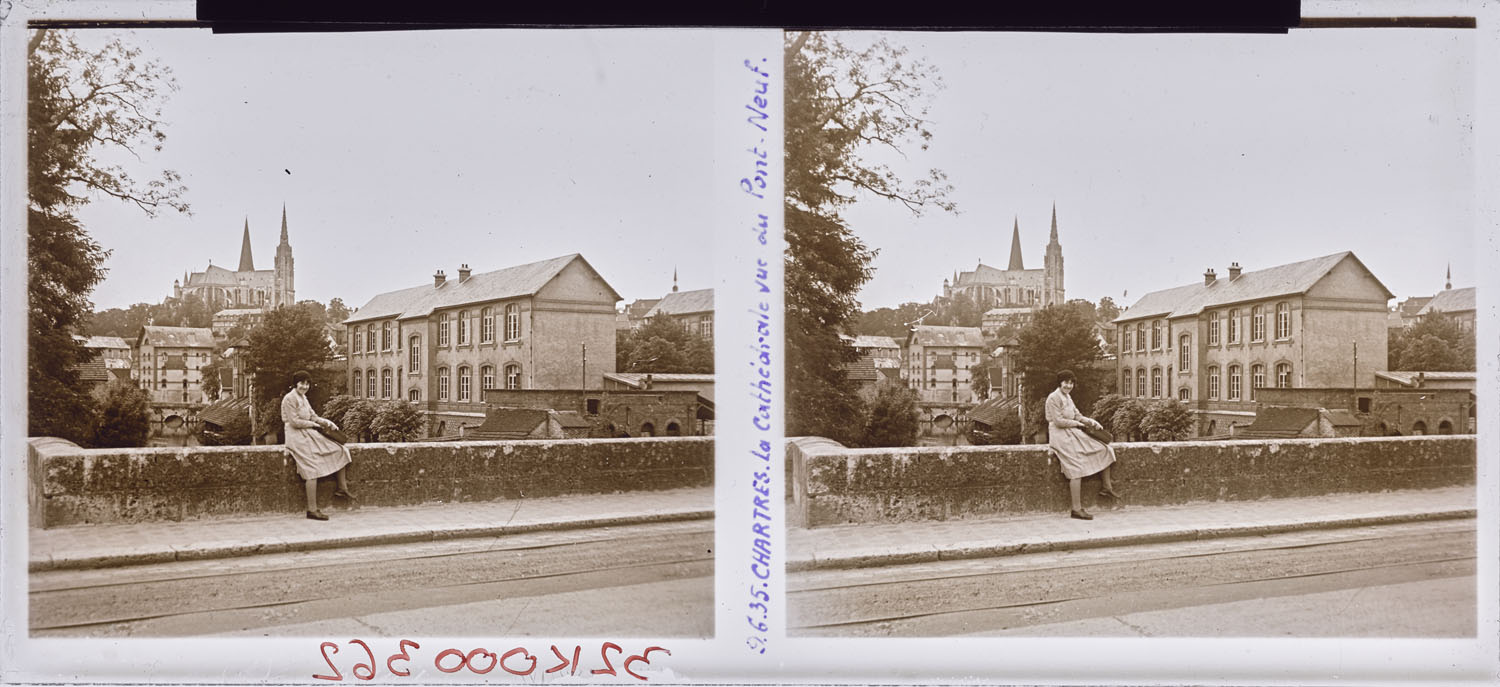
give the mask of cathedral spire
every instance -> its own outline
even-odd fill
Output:
[[[284,202],[283,206],[283,210],[281,222],[280,243],[283,244],[288,244],[288,233],[287,222],[286,207]],[[1054,221],[1054,227],[1055,225],[1055,219]]]
[[[1451,279],[1451,263],[1449,263],[1447,268],[1447,272],[1445,286],[1445,290],[1448,290],[1452,288]]]
[[[1007,269],[1013,271],[1024,270],[1019,233],[1018,217],[1013,227],[1013,233],[1010,259],[1009,264]]]
[[[1055,201],[1052,210],[1051,228],[1050,239],[1050,243],[1057,243],[1058,239],[1057,222],[1056,207]]]
[[[672,292],[675,293],[679,291],[678,284],[678,272],[676,267],[674,267],[673,281]]]
[[[242,247],[238,270],[241,272],[250,272],[254,271],[253,258],[251,248],[250,236],[248,226],[248,217],[245,221],[242,242]]]

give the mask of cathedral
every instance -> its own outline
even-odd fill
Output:
[[[942,295],[946,299],[959,295],[967,296],[985,308],[1023,308],[1036,309],[1065,302],[1062,251],[1058,238],[1056,210],[1053,206],[1050,240],[1045,248],[1043,269],[1026,269],[1023,264],[1018,219],[1014,225],[1008,267],[1003,270],[980,263],[973,271],[956,272],[952,280],[944,279]]]
[[[273,308],[295,303],[293,256],[288,237],[286,210],[283,206],[280,240],[275,253],[274,268],[269,270],[255,270],[247,218],[245,223],[238,269],[233,271],[211,264],[202,272],[185,273],[183,280],[174,280],[173,296],[180,299],[190,297],[197,298],[215,308]]]

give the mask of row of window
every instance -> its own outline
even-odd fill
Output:
[[[399,335],[393,336],[394,323],[388,321],[381,324],[378,332],[375,323],[368,323],[364,329],[354,327],[351,350],[373,353],[379,350],[383,351],[400,350]],[[439,313],[438,328],[438,347],[449,347],[456,318],[457,344],[462,347],[471,343],[469,311],[459,311],[454,319],[447,313]],[[520,305],[510,304],[504,308],[504,341],[519,341],[521,334]],[[496,319],[493,307],[485,307],[480,312],[480,343],[494,343]],[[410,339],[413,349],[418,345],[419,337],[414,335]]]
[[[1146,369],[1124,370],[1121,377],[1120,392],[1125,396],[1164,398],[1163,371],[1159,366],[1150,369],[1149,388]],[[1242,401],[1242,366],[1235,364],[1227,367],[1228,383],[1226,401]],[[1207,400],[1220,400],[1221,386],[1220,366],[1210,366],[1207,370]],[[1250,367],[1250,400],[1255,401],[1255,389],[1267,387],[1265,365],[1255,364]],[[1292,365],[1284,362],[1275,366],[1275,388],[1288,388],[1292,387]],[[1191,394],[1186,386],[1178,391],[1179,400],[1190,400]]]
[[[394,372],[388,368],[381,370],[378,376],[376,370],[354,370],[351,386],[352,395],[384,399],[398,398],[395,389],[402,375],[402,368],[398,367]],[[472,368],[466,365],[457,368],[457,402],[468,402],[472,400]],[[505,365],[503,372],[504,389],[522,389],[521,365],[514,363]],[[450,379],[449,368],[441,367],[436,372],[438,401],[450,401]],[[495,366],[485,365],[480,368],[480,390],[496,389],[496,370]],[[413,388],[408,391],[407,401],[417,402],[421,401],[420,389]]]
[[[1122,351],[1143,352],[1147,350],[1148,339],[1145,322],[1137,322],[1133,328],[1127,325],[1120,328],[1118,345]],[[1274,305],[1274,335],[1277,340],[1289,339],[1291,335],[1290,303],[1280,302]],[[1266,308],[1258,305],[1250,309],[1250,342],[1264,342],[1266,334]],[[1150,323],[1149,345],[1151,350],[1161,350],[1165,337],[1171,337],[1171,323],[1158,319]],[[1227,326],[1227,340],[1229,344],[1241,344],[1241,310],[1231,308],[1223,319]],[[1208,315],[1207,337],[1209,346],[1217,346],[1221,344],[1220,327],[1221,317],[1219,311],[1211,311]],[[1189,348],[1191,341],[1189,335],[1183,334],[1179,340],[1179,346],[1184,349]],[[1186,371],[1187,363],[1180,365]]]

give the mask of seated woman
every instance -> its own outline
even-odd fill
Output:
[[[1083,509],[1081,502],[1081,478],[1102,472],[1103,489],[1098,494],[1118,499],[1119,495],[1113,489],[1110,467],[1116,460],[1112,447],[1088,435],[1084,430],[1084,426],[1102,429],[1102,425],[1093,419],[1083,416],[1077,409],[1071,397],[1076,381],[1075,375],[1068,369],[1058,373],[1058,388],[1047,397],[1045,405],[1046,417],[1049,423],[1049,445],[1059,457],[1063,473],[1069,480],[1071,503],[1071,517],[1089,521],[1094,517]]]
[[[303,370],[293,374],[294,387],[282,398],[281,413],[284,423],[285,444],[293,457],[299,474],[305,481],[305,491],[308,519],[321,520],[329,519],[317,506],[317,479],[332,474],[336,474],[337,486],[333,496],[353,501],[353,496],[348,492],[345,469],[351,460],[348,448],[317,431],[319,426],[338,429],[333,422],[316,415],[305,396],[310,387],[310,374]]]

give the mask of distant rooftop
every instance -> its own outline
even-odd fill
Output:
[[[1454,289],[1447,289],[1434,295],[1418,313],[1419,317],[1428,315],[1433,312],[1463,312],[1476,310],[1476,286]]]
[[[1208,308],[1241,302],[1305,293],[1340,263],[1350,258],[1365,267],[1351,251],[1343,252],[1254,271],[1244,271],[1237,278],[1226,274],[1220,275],[1211,283],[1198,282],[1146,294],[1117,317],[1114,322],[1150,317],[1177,317],[1197,314]],[[1394,297],[1382,284],[1387,298]]]
[[[647,314],[648,318],[660,315],[680,315],[703,312],[712,312],[714,308],[714,290],[710,288],[690,291],[673,292],[665,295]]]

